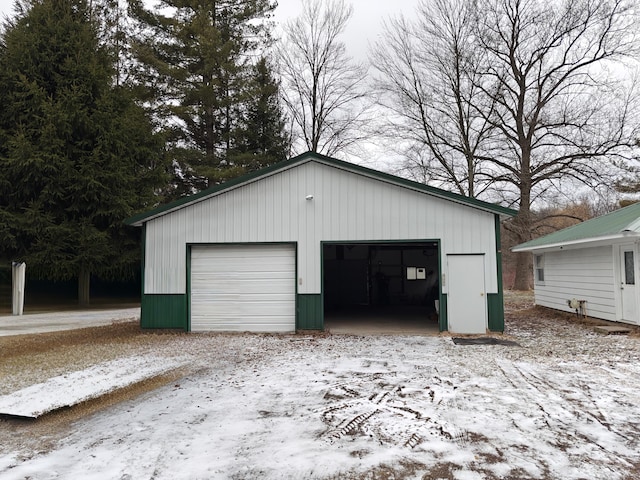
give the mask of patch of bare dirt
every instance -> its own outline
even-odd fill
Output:
[[[417,473],[425,470],[425,465],[417,462],[407,460],[398,463],[400,465],[391,466],[383,464],[373,468],[366,472],[359,472],[355,471],[347,472],[342,472],[339,474],[323,478],[326,480],[399,480],[409,478],[414,478]],[[421,477],[423,480],[432,479],[440,479],[444,480],[453,479],[454,477],[425,475]],[[439,465],[438,470],[442,471]]]
[[[535,305],[532,291],[523,292],[515,291],[508,291],[504,293],[506,333],[513,333],[523,329],[528,332],[534,329],[538,329],[545,325],[550,328],[559,327],[569,329],[576,328],[576,332],[584,329],[591,330],[596,326],[607,325],[623,327],[631,330],[630,337],[640,338],[640,327],[635,325],[608,321],[587,316],[585,317],[574,314],[545,307]]]
[[[505,309],[507,311],[514,311],[526,309],[530,308],[534,306],[534,293],[532,290],[524,291],[510,290],[506,290],[503,295],[504,299]]]

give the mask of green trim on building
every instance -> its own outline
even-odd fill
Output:
[[[465,196],[417,182],[376,170],[310,152],[308,152],[299,157],[310,156],[315,156],[323,163],[369,177],[375,178],[381,181],[413,189],[441,198],[472,207],[478,208],[485,211],[492,212],[511,217],[517,215],[517,211],[506,207]]]
[[[439,327],[439,332],[448,331],[447,305],[447,301],[446,296],[442,291],[442,280],[443,276],[442,274],[443,262],[441,248],[441,241],[437,239],[438,257],[438,275],[439,297],[438,321]]]
[[[188,330],[187,303],[187,296],[184,294],[143,294],[141,304],[141,328],[145,329],[164,328]]]
[[[412,246],[415,244],[438,243],[438,249],[440,240],[438,239],[396,239],[382,240],[379,239],[375,240],[347,240],[343,241],[329,240],[321,240],[321,248],[325,245],[384,245],[388,244],[391,245],[406,244]]]
[[[146,262],[145,264],[146,258],[145,260],[146,252],[146,224],[142,224],[141,241],[141,290],[140,295],[141,293],[141,299],[145,294],[145,268]]]
[[[487,294],[488,325],[488,329],[493,332],[504,332],[504,306],[502,294]]]
[[[499,215],[495,215],[495,230],[496,252],[497,282],[498,289],[497,294],[487,294],[488,323],[488,327],[491,332],[504,332],[504,305],[502,261],[501,238],[501,228]]]
[[[296,330],[324,330],[324,322],[323,299],[321,294],[298,294],[297,297],[296,326]]]
[[[185,250],[186,274],[186,306],[185,304],[186,312],[186,331],[191,332],[191,267],[191,252],[192,244],[187,244]]]
[[[494,217],[495,238],[496,246],[496,257],[497,277],[497,281],[498,293],[501,297],[503,294],[503,283],[502,260],[501,235],[501,225],[500,218],[497,214]]]
[[[300,164],[315,160],[324,164],[389,183],[423,192],[441,198],[472,207],[506,216],[515,216],[517,211],[505,207],[471,198],[396,176],[312,152],[308,152],[291,159],[280,162],[255,172],[250,173],[190,196],[182,198],[166,205],[159,206],[149,211],[135,215],[125,220],[126,224],[139,226],[150,219],[184,207],[190,204],[222,192],[279,172]]]
[[[438,317],[439,327],[440,332],[448,331],[447,300],[447,295],[443,293],[440,294],[439,309],[439,313]]]
[[[323,309],[324,303],[324,246],[327,245],[409,245],[417,245],[434,243],[437,250],[439,282],[438,280],[439,290],[439,302],[440,306],[439,321],[439,331],[446,331],[448,327],[446,315],[446,296],[442,292],[442,264],[441,239],[410,239],[406,240],[400,239],[394,239],[392,240],[358,240],[336,241],[332,240],[328,241],[321,241],[320,251],[321,251],[321,285],[322,292],[320,296],[321,319],[324,325],[324,313]],[[443,301],[445,306],[444,312],[442,309]],[[296,327],[302,329],[302,327]]]

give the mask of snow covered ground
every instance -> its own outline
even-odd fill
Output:
[[[50,412],[65,407],[69,407],[96,398],[114,391],[165,373],[169,370],[180,367],[178,363],[167,364],[166,360],[153,356],[121,358],[98,364],[82,370],[68,373],[51,378],[44,382],[33,385],[4,396],[0,396],[0,415],[7,415],[31,418],[36,418]]]
[[[543,318],[537,310],[528,318],[509,322],[509,338],[521,343],[522,348],[493,345],[455,346],[448,336],[374,336],[178,335],[162,343],[154,353],[170,361],[188,359],[191,371],[181,380],[110,407],[73,423],[49,448],[29,449],[18,441],[0,451],[0,479],[350,479],[380,478],[435,479],[588,479],[627,480],[640,478],[640,338],[595,334],[590,327],[558,318]],[[9,422],[0,428],[17,428]]]

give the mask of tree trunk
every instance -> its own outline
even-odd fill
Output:
[[[90,302],[90,273],[89,269],[85,267],[81,267],[79,274],[78,281],[78,302],[80,306],[89,306]]]
[[[514,290],[525,291],[530,290],[531,286],[532,272],[532,258],[531,253],[526,252],[515,253],[516,265],[515,278],[513,288]],[[518,215],[514,219],[514,223],[518,244],[531,240],[531,223],[530,206],[528,202],[522,202]]]
[[[513,290],[526,291],[531,289],[532,267],[532,262],[531,253],[527,252],[520,252],[515,254],[516,256],[516,271]]]
[[[531,240],[532,230],[531,203],[532,180],[531,173],[531,138],[524,134],[526,127],[520,115],[516,121],[518,126],[519,138],[519,144],[521,152],[521,163],[518,177],[520,194],[520,202],[518,214],[514,218],[518,243],[523,243]],[[513,290],[526,291],[531,289],[532,267],[531,253],[516,253],[516,269]],[[519,103],[519,110],[524,109],[524,93],[520,96]]]

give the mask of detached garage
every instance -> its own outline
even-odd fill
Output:
[[[504,330],[500,243],[500,218],[515,215],[515,211],[317,154],[308,153],[128,219],[127,224],[143,227],[143,283],[141,324],[143,328],[181,328],[188,331],[244,331],[289,332],[297,330],[324,330],[326,317],[383,315],[390,322],[404,315],[414,315],[418,322],[437,322],[438,329],[461,333],[481,333]]]

